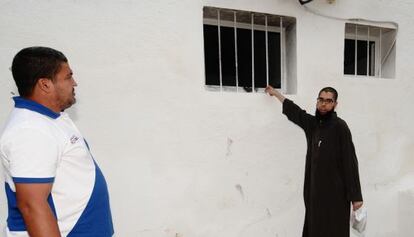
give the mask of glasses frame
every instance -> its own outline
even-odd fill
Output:
[[[330,98],[327,99],[320,97],[317,98],[317,103],[324,104],[324,103],[329,104],[335,103],[336,102],[335,100]]]

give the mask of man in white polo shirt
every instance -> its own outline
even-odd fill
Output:
[[[108,189],[103,175],[91,154],[88,146],[81,134],[64,110],[68,108],[76,102],[74,89],[77,85],[72,75],[72,71],[65,56],[59,51],[45,47],[31,47],[20,50],[13,59],[12,68],[13,77],[17,86],[20,96],[14,98],[15,106],[7,122],[0,139],[0,156],[4,167],[6,192],[8,203],[8,215],[6,231],[6,237],[20,237],[24,236],[39,237],[110,237],[114,234],[109,203]]]

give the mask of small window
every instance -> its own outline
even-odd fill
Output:
[[[349,75],[384,78],[395,78],[395,58],[396,30],[394,29],[377,27],[373,26],[346,23],[345,28],[344,55],[344,74]]]
[[[251,92],[255,92],[269,85],[287,90],[288,87],[286,78],[292,74],[293,67],[296,72],[296,63],[291,63],[296,46],[296,36],[294,30],[295,19],[291,17],[278,16],[266,14],[209,7],[204,7],[204,30],[205,83],[208,89]],[[295,44],[289,44],[287,50],[286,41],[286,37],[291,37]],[[287,57],[291,60],[288,62]]]

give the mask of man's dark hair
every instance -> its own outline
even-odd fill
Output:
[[[321,89],[318,95],[319,97],[322,92],[327,92],[325,93],[329,92],[333,94],[334,96],[334,100],[337,101],[338,96],[338,92],[332,87],[325,87]]]
[[[46,78],[53,79],[60,69],[62,63],[67,62],[67,59],[63,53],[54,49],[46,47],[29,47],[23,49],[16,54],[13,60],[11,69],[19,94],[23,97],[27,97],[31,95],[35,86],[37,82],[41,78]]]

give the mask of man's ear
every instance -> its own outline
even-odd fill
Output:
[[[50,93],[48,92],[50,91],[52,86],[54,86],[51,84],[53,84],[51,80],[47,78],[40,78],[38,81],[36,86],[42,91],[46,93]]]

